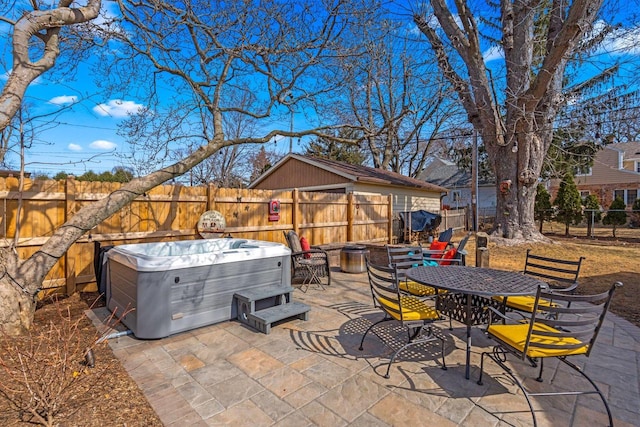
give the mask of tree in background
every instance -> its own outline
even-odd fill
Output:
[[[619,197],[616,197],[609,207],[608,211],[604,217],[603,222],[604,225],[611,225],[612,229],[613,237],[616,238],[616,232],[617,226],[620,226],[626,224],[627,218],[627,213],[625,212],[626,206],[625,202]]]
[[[558,112],[569,100],[562,95],[573,66],[579,66],[583,54],[595,50],[600,35],[610,27],[604,20],[601,26],[594,26],[602,5],[602,0],[574,0],[562,3],[551,2],[502,2],[472,3],[462,0],[452,3],[440,0],[418,3],[413,12],[413,20],[436,55],[438,66],[455,91],[469,121],[477,131],[487,151],[498,184],[511,181],[511,191],[498,193],[496,227],[506,239],[544,240],[536,228],[534,212],[536,190],[546,155],[553,141],[554,127]],[[505,58],[499,67],[488,64],[488,58],[494,59],[499,56]],[[493,50],[487,50],[486,41],[494,43]],[[496,91],[496,85],[502,82],[505,86]]]
[[[587,223],[587,236],[593,237],[593,227],[597,224],[602,220],[602,214],[600,210],[600,206],[598,198],[595,194],[590,194],[584,199],[583,203],[585,210],[585,219]]]
[[[582,221],[583,216],[581,198],[572,174],[567,173],[560,184],[559,189],[553,204],[558,209],[555,216],[558,221],[565,224],[565,236],[569,236],[569,227],[571,224],[576,225]]]
[[[632,212],[630,215],[631,220],[630,225],[633,227],[640,227],[640,198],[637,198],[634,202],[632,206]]]
[[[334,139],[323,137],[317,137],[309,142],[305,147],[304,155],[339,161],[356,165],[363,165],[367,158],[365,150],[361,149],[359,145],[339,142]],[[346,129],[342,129],[336,133],[337,138],[357,140],[359,139],[357,135],[353,130]]]
[[[543,229],[543,225],[544,221],[549,221],[553,219],[554,215],[553,208],[552,210],[551,196],[543,184],[538,184],[537,189],[535,201],[535,206],[534,210],[535,218],[539,223],[539,232],[542,233]]]
[[[338,122],[350,124],[352,131],[338,136],[337,141],[348,141],[361,147],[373,167],[392,171],[415,177],[425,166],[433,139],[459,110],[451,101],[451,89],[446,80],[433,64],[433,57],[426,58],[420,53],[413,33],[404,23],[384,16],[362,15],[362,22],[350,28],[352,43],[363,47],[361,54],[347,58],[335,57],[327,80],[343,82],[343,89],[334,96],[325,98],[318,108],[318,113],[325,122]],[[324,151],[332,147],[311,147],[311,151]],[[371,19],[377,20],[379,25],[372,25]],[[350,162],[356,161],[348,156],[346,160]]]
[[[15,247],[0,248],[0,323],[7,333],[16,334],[30,327],[35,309],[35,299],[46,276],[72,245],[87,232],[149,190],[182,175],[223,148],[237,145],[268,143],[277,135],[297,137],[322,134],[323,129],[311,127],[295,132],[273,128],[273,123],[289,110],[282,103],[285,94],[290,94],[289,105],[313,104],[316,97],[332,95],[341,82],[314,86],[329,60],[338,57],[347,58],[361,49],[357,43],[345,47],[340,41],[345,28],[351,28],[357,12],[365,15],[371,3],[346,0],[333,3],[301,0],[294,3],[268,0],[261,2],[190,2],[177,6],[174,1],[152,0],[131,1],[117,0],[119,15],[110,18],[110,22],[78,28],[78,32],[90,38],[94,63],[103,68],[93,71],[100,85],[139,96],[148,95],[146,107],[133,116],[139,120],[129,127],[128,138],[135,139],[138,131],[145,136],[147,120],[165,118],[174,127],[186,122],[190,125],[167,135],[157,132],[167,142],[198,141],[198,149],[169,165],[160,164],[157,169],[123,184],[120,189],[97,201],[82,206],[45,241],[39,249],[22,259]],[[35,10],[20,10],[15,21],[2,17],[3,21],[12,26],[13,50],[13,67],[0,95],[0,131],[7,127],[21,105],[26,88],[34,79],[52,67],[61,51],[60,35],[63,28],[92,20],[100,11],[101,0],[87,0],[87,7],[72,9],[70,0],[61,0],[55,5],[45,2],[24,3],[25,8],[30,6]],[[262,120],[260,134],[237,136],[224,127],[225,117],[233,113]],[[237,105],[237,91],[244,93],[250,101],[247,105]],[[160,97],[166,106],[182,103],[183,108],[172,111],[161,108]],[[17,8],[1,6],[0,12],[16,13]],[[173,91],[163,98],[158,92],[159,87]],[[83,57],[74,51],[67,56],[79,60]],[[169,116],[175,112],[182,114],[177,120]],[[64,73],[73,74],[72,67]],[[152,152],[144,153],[151,159]]]
[[[264,146],[261,146],[259,150],[250,157],[250,162],[252,169],[249,179],[250,183],[254,181],[269,169],[276,163],[278,156],[275,152],[270,152],[266,150]]]

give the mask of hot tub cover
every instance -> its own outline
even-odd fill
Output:
[[[116,260],[120,263],[138,271],[172,270],[197,266],[240,261],[255,258],[277,257],[284,255],[290,255],[290,249],[281,243],[245,239],[221,238],[216,239],[130,244],[116,246],[106,253],[108,258]]]

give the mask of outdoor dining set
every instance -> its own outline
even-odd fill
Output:
[[[420,246],[387,246],[388,263],[378,266],[367,259],[366,267],[374,306],[384,313],[383,318],[371,324],[362,336],[360,350],[371,332],[382,322],[395,322],[406,329],[408,337],[405,343],[392,354],[384,376],[389,379],[391,366],[406,348],[433,341],[440,342],[441,366],[446,371],[445,341],[441,333],[434,333],[435,323],[447,319],[451,330],[453,319],[466,327],[466,352],[465,379],[470,379],[471,331],[473,326],[482,325],[486,334],[494,344],[492,351],[482,353],[478,385],[483,383],[485,359],[489,358],[502,368],[524,394],[533,418],[533,424],[537,425],[532,396],[597,394],[604,403],[611,426],[613,419],[606,398],[593,380],[575,363],[571,361],[573,356],[589,356],[608,309],[614,291],[621,283],[615,282],[608,291],[593,296],[576,292],[583,258],[572,260],[555,259],[536,255],[527,251],[523,272],[517,272],[465,266],[464,256],[443,256],[449,249],[464,253],[460,246],[425,249]],[[516,373],[507,363],[507,355],[511,355],[539,369],[536,380],[542,383],[545,358],[556,358],[580,374],[592,387],[587,389],[540,392],[530,392]]]

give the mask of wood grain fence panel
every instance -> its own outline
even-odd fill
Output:
[[[141,196],[83,236],[57,264],[48,276],[45,285],[53,290],[73,291],[66,286],[74,286],[76,290],[91,290],[95,287],[93,265],[93,240],[107,244],[121,244],[172,240],[199,239],[196,228],[200,215],[207,209],[219,210],[226,219],[228,232],[234,237],[273,241],[284,243],[283,230],[295,229],[316,245],[347,242],[348,235],[358,242],[388,241],[389,217],[391,198],[383,196],[353,196],[349,212],[349,196],[342,194],[303,192],[298,191],[230,189],[213,187],[158,186]],[[27,258],[40,247],[57,227],[81,208],[121,187],[118,183],[81,182],[70,180],[29,182],[23,195],[24,203],[22,228],[18,250],[22,258]],[[0,244],[7,245],[15,232],[18,179],[0,179],[0,197],[2,204],[2,240]],[[269,221],[268,204],[273,199],[281,200],[280,218],[276,221]]]

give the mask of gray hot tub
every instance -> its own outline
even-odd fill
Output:
[[[237,290],[256,289],[268,286],[290,286],[290,250],[282,244],[263,241],[225,238],[202,240],[121,245],[106,252],[106,294],[107,308],[118,315],[128,308],[135,309],[124,317],[123,322],[139,339],[154,339],[214,323],[237,318],[233,295]]]

